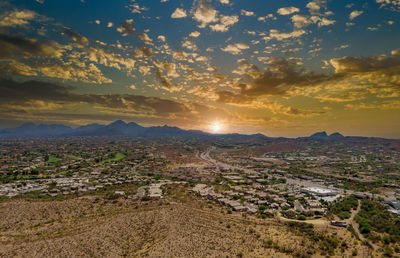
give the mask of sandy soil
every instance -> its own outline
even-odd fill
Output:
[[[239,213],[227,214],[225,208],[190,196],[183,190],[177,190],[173,195],[163,200],[142,202],[123,198],[113,201],[94,196],[88,196],[63,200],[11,200],[0,203],[0,257],[161,257],[232,257],[243,255],[243,257],[283,257],[292,256],[296,257],[313,255],[319,257],[319,253],[310,241],[293,233],[276,219],[260,219]],[[346,231],[344,236],[350,244],[352,240]]]

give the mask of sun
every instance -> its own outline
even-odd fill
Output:
[[[210,127],[212,128],[210,129],[214,132],[212,133],[217,133],[221,132],[222,128],[222,124],[219,122],[216,121],[212,123]]]

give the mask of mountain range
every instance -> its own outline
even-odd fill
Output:
[[[60,137],[83,136],[123,136],[146,137],[191,137],[196,138],[220,136],[218,137],[225,138],[227,137],[239,140],[243,138],[262,139],[267,139],[268,137],[262,134],[254,134],[250,135],[238,134],[212,134],[198,130],[186,130],[176,127],[171,127],[166,125],[162,126],[158,126],[144,127],[134,122],[126,123],[120,119],[107,125],[97,124],[91,124],[74,128],[60,124],[45,125],[45,124],[36,125],[33,123],[26,123],[16,128],[4,129],[0,129],[0,137]],[[307,137],[302,137],[299,139],[326,139],[344,137],[341,133],[334,133],[329,135],[325,132],[319,132]]]

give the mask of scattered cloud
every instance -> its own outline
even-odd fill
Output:
[[[289,15],[300,11],[300,9],[296,7],[283,7],[278,9],[277,13],[281,15]]]
[[[363,11],[362,11],[354,10],[356,11],[352,11],[349,16],[349,19],[352,20],[363,14]]]
[[[12,27],[23,26],[27,25],[36,18],[39,16],[36,12],[29,10],[23,10],[19,11],[17,10],[13,10],[0,15],[0,27]]]
[[[133,26],[134,22],[133,19],[128,19],[121,23],[120,25],[117,29],[118,32],[122,33],[122,36],[126,36],[134,34],[136,30]]]
[[[196,31],[194,31],[190,33],[189,36],[192,37],[196,38],[200,36],[200,32]]]
[[[208,24],[219,21],[217,16],[218,12],[213,8],[211,6],[206,0],[198,0],[198,5],[194,12],[193,19],[201,24],[198,25],[199,28],[205,28]]]
[[[250,48],[249,45],[248,45],[244,43],[236,43],[234,44],[230,44],[225,47],[226,48],[221,48],[222,51],[230,53],[234,55],[237,55],[242,53],[242,50],[245,50]]]
[[[255,16],[254,12],[253,11],[249,11],[245,10],[242,9],[240,13],[242,14],[240,15],[247,16]]]
[[[229,28],[239,21],[239,19],[237,15],[228,16],[224,15],[220,15],[220,24],[210,25],[211,30],[218,32],[225,32],[229,30]]]
[[[62,30],[63,34],[67,37],[80,45],[84,46],[89,44],[89,40],[86,37],[72,31],[68,28],[67,27],[63,27]]]
[[[220,0],[218,1],[222,4],[230,4],[230,0]]]
[[[183,18],[187,17],[187,14],[185,10],[180,8],[178,8],[171,14],[171,18],[176,18],[174,19]]]
[[[275,40],[281,41],[286,39],[302,37],[301,36],[307,33],[306,32],[305,30],[295,30],[289,33],[284,32],[280,32],[280,31],[275,29],[271,29],[268,37],[264,37],[264,40],[277,39]]]

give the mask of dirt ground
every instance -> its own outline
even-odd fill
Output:
[[[192,197],[183,189],[179,189],[163,200],[141,201],[122,198],[115,200],[108,200],[101,196],[89,196],[68,198],[64,200],[33,200],[21,199],[2,201],[0,205],[0,257],[7,257],[234,257],[238,256],[249,257],[298,257],[321,256],[315,245],[308,239],[294,234],[283,224],[276,219],[263,219],[239,213],[228,214],[224,207]],[[354,242],[348,232],[343,230],[338,232],[349,246]],[[350,253],[340,253],[340,256],[345,255]]]

